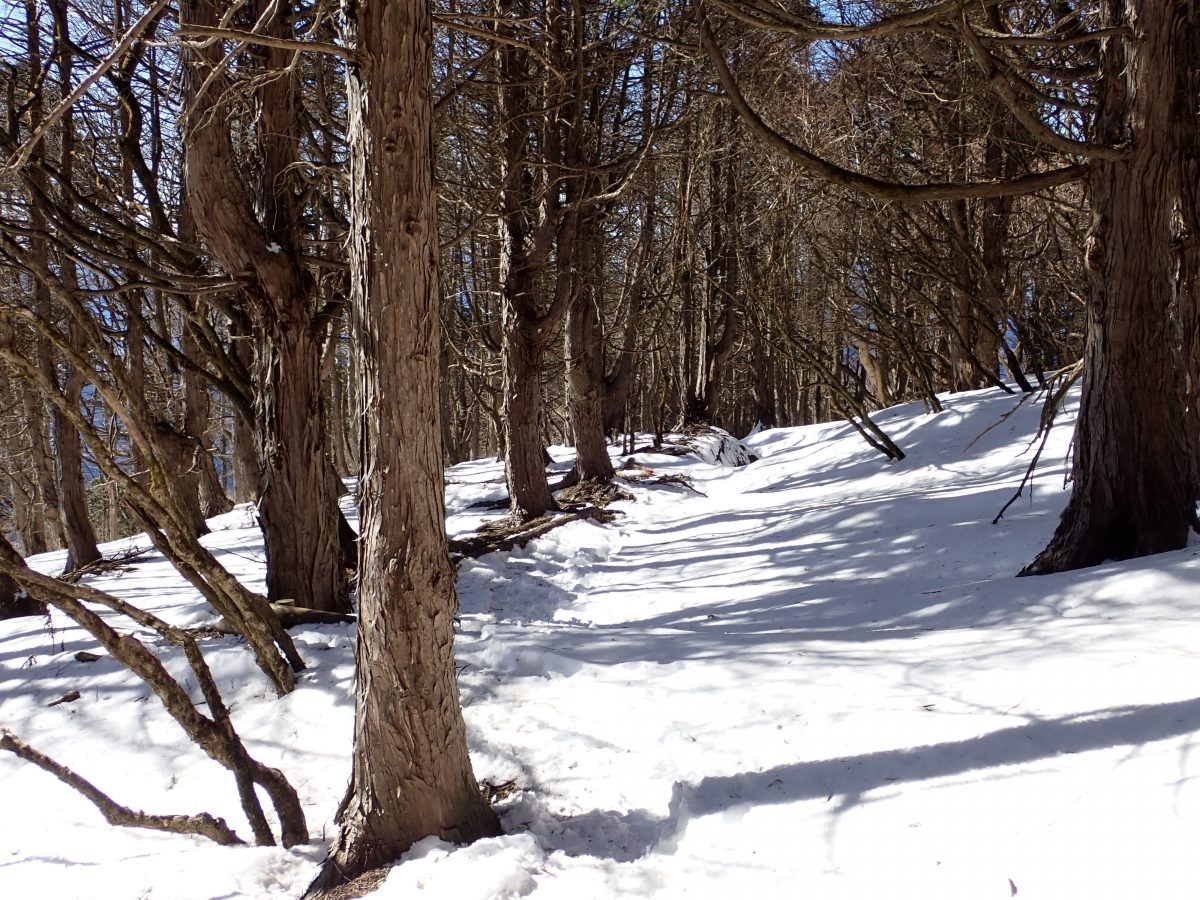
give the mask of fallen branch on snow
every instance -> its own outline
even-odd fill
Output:
[[[588,505],[565,512],[548,514],[528,521],[514,522],[511,517],[486,525],[469,538],[449,540],[450,558],[456,564],[466,558],[477,558],[492,552],[505,551],[525,546],[531,541],[560,526],[585,519],[605,523],[613,521],[620,513]]]
[[[7,729],[0,729],[0,750],[5,750],[53,775],[61,781],[74,789],[93,804],[111,825],[141,828],[174,833],[200,835],[224,846],[244,843],[222,818],[205,813],[194,815],[157,815],[131,809],[115,802],[89,781],[65,766],[28,745]]]

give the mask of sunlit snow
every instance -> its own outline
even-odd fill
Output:
[[[696,487],[628,485],[636,498],[614,524],[573,523],[521,550],[464,561],[460,568],[459,680],[478,778],[518,786],[499,806],[507,835],[460,849],[431,838],[416,845],[374,896],[386,898],[796,897],[875,900],[882,898],[1193,898],[1200,895],[1200,761],[1192,752],[1200,721],[1200,548],[1055,577],[1013,578],[1047,541],[1061,508],[1073,406],[1054,428],[1033,488],[992,526],[1027,466],[1040,408],[1015,396],[988,391],[948,396],[938,416],[913,403],[877,416],[909,457],[889,463],[844,423],[759,432],[746,441],[763,459],[740,468],[663,455],[638,455],[656,474],[685,473]],[[274,898],[300,895],[336,832],[332,819],[349,775],[353,664],[353,626],[321,626],[293,632],[310,667],[294,694],[278,700],[242,645],[229,638],[202,644],[253,754],[288,773],[305,804],[314,844],[294,850],[219,847],[206,840],[109,827],[91,806],[53,778],[7,754],[0,756],[0,896],[16,898]],[[231,777],[188,743],[148,689],[110,660],[76,662],[77,650],[104,651],[64,618],[0,621],[0,723],[88,778],[122,804],[160,813],[212,812],[249,837]],[[93,582],[183,625],[215,618],[162,558],[150,555]],[[495,514],[470,505],[504,496],[502,469],[492,460],[459,465],[447,473],[450,530],[462,534]],[[243,581],[262,589],[262,546],[246,509],[219,518],[206,543]],[[63,558],[52,554],[32,562],[55,573]],[[157,644],[177,674],[187,669],[178,655]],[[73,688],[83,695],[74,703],[47,705]]]

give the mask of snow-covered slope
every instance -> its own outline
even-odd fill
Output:
[[[890,464],[843,423],[763,432],[748,440],[762,460],[734,469],[682,457],[638,455],[657,474],[685,474],[696,487],[635,485],[615,524],[572,523],[522,550],[465,561],[460,570],[460,679],[477,775],[516,785],[500,808],[509,834],[462,849],[427,839],[393,870],[376,897],[500,898],[715,897],[752,891],[761,897],[872,898],[1190,898],[1200,894],[1192,850],[1200,839],[1200,762],[1190,753],[1200,723],[1200,565],[1196,549],[1054,577],[1014,579],[1050,535],[1064,501],[1063,478],[1073,407],[1053,431],[1032,493],[990,524],[1021,478],[1039,413],[1035,403],[992,391],[950,396],[939,416],[910,404],[878,416],[909,457]],[[11,757],[0,759],[0,896],[202,898],[295,896],[312,875],[334,829],[331,819],[349,774],[353,633],[347,625],[297,631],[297,643],[312,666],[293,695],[279,701],[232,639],[204,643],[253,753],[285,770],[301,792],[316,843],[296,851],[220,848],[205,841],[109,828],[92,808],[54,780]],[[91,640],[56,617],[51,633],[36,619],[0,623],[0,722],[97,783],[120,802],[156,812],[213,812],[247,834],[229,776],[187,745],[148,691],[109,662],[75,662]],[[148,556],[96,583],[184,623],[204,621],[210,614],[161,560]],[[482,519],[471,504],[503,495],[501,470],[494,462],[475,462],[449,471],[450,530],[467,531]],[[208,541],[243,579],[261,581],[261,548],[243,513],[233,513]],[[75,703],[46,705],[72,688],[82,693]]]

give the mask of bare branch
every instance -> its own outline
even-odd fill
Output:
[[[282,49],[324,53],[352,62],[358,60],[358,56],[350,49],[330,43],[292,39],[260,34],[250,31],[190,24],[178,28],[172,36],[178,39],[194,37],[237,41],[244,44],[264,46]]]
[[[1097,144],[1091,144],[1070,139],[1056,132],[1039,119],[1019,97],[1013,83],[1001,69],[996,59],[984,46],[972,26],[962,17],[956,24],[956,28],[983,72],[990,86],[1014,118],[1032,137],[1059,152],[1109,160],[1120,160],[1127,155],[1125,151]]]
[[[8,751],[51,774],[74,789],[92,803],[111,825],[135,827],[181,834],[194,834],[206,837],[221,845],[235,845],[244,843],[222,818],[205,813],[194,815],[157,815],[135,810],[118,804],[90,782],[72,770],[28,745],[7,729],[0,729],[0,749]]]
[[[797,145],[767,125],[745,99],[720,50],[705,19],[701,24],[701,44],[714,66],[729,100],[753,133],[768,146],[780,153],[802,169],[824,180],[879,199],[908,203],[953,199],[970,199],[1028,194],[1084,178],[1090,169],[1085,163],[993,182],[953,182],[916,185],[887,181],[847,169],[830,162]]]
[[[924,9],[889,16],[865,25],[834,23],[795,14],[773,4],[751,0],[713,0],[714,4],[737,19],[752,25],[816,40],[856,40],[882,36],[916,29],[958,12],[962,6],[962,0],[944,0]]]
[[[51,111],[5,165],[5,169],[14,170],[22,166],[48,131],[120,58],[169,5],[172,0],[159,0],[140,17],[92,72]]]

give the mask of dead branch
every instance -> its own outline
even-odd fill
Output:
[[[1055,373],[1047,383],[1047,398],[1042,411],[1038,431],[1033,439],[1038,443],[1037,449],[1015,493],[1004,505],[990,523],[996,525],[1011,505],[1022,496],[1025,486],[1030,482],[1048,440],[1051,428],[1067,392],[1079,378],[1083,371],[1083,361],[1080,361]]]
[[[76,568],[70,572],[59,576],[64,581],[75,584],[85,577],[113,571],[122,572],[130,570],[128,563],[147,555],[151,552],[151,547],[134,547]]]
[[[111,825],[142,828],[179,834],[193,834],[203,836],[223,845],[232,845],[244,843],[222,818],[203,813],[192,815],[162,815],[150,814],[123,806],[114,801],[88,780],[27,744],[7,729],[0,729],[0,749],[8,751],[53,775],[65,784],[73,788],[93,804]]]
[[[480,531],[468,538],[449,540],[450,556],[456,564],[466,558],[477,558],[492,552],[506,551],[526,546],[529,542],[561,526],[586,519],[602,523],[612,522],[620,513],[588,505],[563,513],[553,513],[522,522],[509,517],[483,527]]]
[[[9,546],[0,544],[0,572],[9,576],[33,597],[65,614],[93,636],[119,662],[144,681],[188,737],[212,759],[233,773],[244,809],[260,845],[275,844],[254,787],[262,787],[272,801],[281,825],[283,845],[290,846],[308,841],[306,820],[295,790],[280,771],[266,766],[251,757],[235,730],[211,672],[192,634],[103,591],[86,585],[73,585],[27,569]],[[79,600],[83,599],[111,609],[150,629],[170,643],[181,648],[208,705],[211,718],[200,713],[187,691],[167,670],[160,659],[132,634],[121,634]]]

